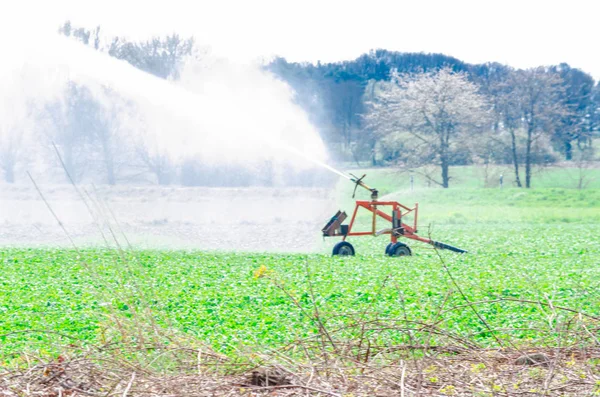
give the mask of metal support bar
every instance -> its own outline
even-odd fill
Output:
[[[381,201],[373,200],[371,201],[357,201],[349,224],[345,233],[339,234],[339,224],[332,225],[345,214],[338,212],[323,230],[324,235],[341,236],[344,242],[348,236],[365,236],[369,235],[376,236],[383,234],[389,234],[392,243],[396,243],[399,237],[404,237],[432,245],[437,248],[450,250],[455,252],[462,253],[467,251],[444,243],[434,241],[428,238],[422,237],[417,235],[418,210],[418,203],[416,203],[413,209],[393,201]],[[371,231],[353,231],[358,211],[361,207],[372,213],[371,226]],[[391,229],[385,228],[378,232],[376,229],[378,216],[391,223]],[[413,225],[410,226],[402,222],[402,218],[414,211],[414,218]],[[378,208],[387,206],[392,207],[391,216]],[[331,234],[325,233],[330,232]]]

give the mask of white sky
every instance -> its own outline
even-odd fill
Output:
[[[100,24],[108,33],[135,38],[173,32],[196,36],[199,42],[210,45],[213,53],[243,60],[280,55],[294,61],[334,61],[352,59],[370,49],[381,48],[400,51],[440,52],[470,62],[498,61],[517,67],[526,67],[566,62],[600,78],[600,62],[598,24],[600,17],[600,0],[486,0],[361,1],[305,0],[297,1],[275,0],[215,1],[149,0],[1,0],[0,40],[19,40],[24,29],[32,35],[49,34],[68,18],[76,25],[93,26]]]

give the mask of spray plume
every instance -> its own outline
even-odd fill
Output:
[[[141,71],[126,63],[58,35],[51,35],[19,51],[21,58],[15,57],[1,68],[0,77],[3,81],[14,81],[15,74],[19,74],[20,92],[26,99],[33,98],[39,103],[60,99],[63,94],[61,90],[69,81],[88,87],[95,98],[118,119],[123,134],[134,140],[133,145],[143,146],[153,154],[168,156],[172,161],[180,163],[186,159],[195,157],[212,164],[234,164],[241,167],[251,167],[264,160],[302,170],[310,167],[309,162],[341,176],[347,177],[325,163],[326,151],[317,131],[311,124],[306,115],[293,101],[293,93],[287,85],[261,70],[257,65],[237,65],[221,59],[189,64],[182,69],[180,81],[170,82]],[[120,100],[114,100],[115,92]]]
[[[223,59],[208,58],[199,63],[188,63],[181,71],[179,81],[166,81],[143,72],[126,63],[58,35],[51,35],[5,49],[14,55],[0,65],[0,82],[5,89],[0,94],[5,103],[10,104],[0,117],[4,125],[9,119],[16,128],[0,130],[0,135],[15,132],[28,135],[22,151],[38,158],[43,146],[51,148],[51,126],[41,121],[39,115],[13,111],[15,103],[25,110],[30,103],[43,104],[57,102],[66,104],[65,87],[72,83],[86,88],[107,113],[117,120],[118,147],[144,148],[156,156],[166,156],[179,165],[191,157],[209,164],[214,168],[225,167],[233,173],[260,173],[260,164],[266,161],[284,174],[291,169],[313,174],[318,167],[345,178],[351,179],[326,163],[326,151],[317,131],[300,108],[293,103],[293,93],[287,85],[264,72],[256,65],[236,64]],[[164,235],[162,240],[150,242],[151,247],[190,247],[204,249],[226,249],[270,251],[307,251],[316,247],[316,232],[331,211],[332,200],[328,189],[291,189],[267,190],[259,188],[217,190],[178,188],[139,188],[122,185],[115,188],[98,188],[98,195],[110,203],[120,221],[128,225],[125,231],[135,245],[147,246],[148,225],[152,226],[153,233]],[[55,243],[62,235],[42,204],[22,206],[22,200],[12,197],[20,192],[6,188],[0,196],[0,219],[18,229],[6,234],[12,236],[8,243]],[[81,201],[68,195],[69,188],[59,185],[55,190],[57,197],[47,197],[63,223],[80,231],[79,236],[90,236],[95,233]],[[42,173],[50,167],[36,161],[28,162],[24,170],[30,170],[43,190],[45,183],[57,181]],[[25,236],[23,241],[15,241],[15,236]],[[216,180],[220,177],[209,172],[209,177]],[[123,161],[129,161],[130,150]]]

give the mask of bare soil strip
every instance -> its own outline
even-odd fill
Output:
[[[187,365],[183,359],[178,374],[162,374],[137,365],[108,359],[89,356],[68,357],[62,356],[52,362],[34,361],[28,367],[17,370],[4,369],[0,373],[0,396],[29,396],[57,397],[62,396],[256,396],[513,396],[593,396],[600,390],[599,375],[600,349],[560,349],[529,351],[526,357],[534,359],[524,359],[522,352],[501,350],[475,350],[459,352],[449,348],[432,350],[421,358],[407,358],[384,364],[374,362],[362,363],[358,361],[351,363],[330,358],[327,362],[315,362],[309,365],[298,365],[292,370],[288,363],[259,368],[236,368],[216,357],[210,365],[202,365],[200,355],[190,350]],[[197,363],[193,364],[194,356],[198,357]]]
[[[118,237],[125,235],[132,244],[139,248],[184,249],[289,252],[314,252],[319,246],[319,232],[323,224],[331,215],[336,203],[328,189],[304,188],[207,188],[177,187],[80,186],[87,205],[70,185],[40,185],[40,189],[76,244],[80,246],[105,246],[101,232],[110,235],[108,228],[112,227]],[[0,246],[16,246],[69,247],[69,241],[32,185],[4,185],[0,186]]]

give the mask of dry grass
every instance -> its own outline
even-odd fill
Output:
[[[48,397],[71,396],[260,396],[514,396],[522,395],[567,396],[587,396],[600,394],[599,371],[595,364],[600,361],[600,349],[555,349],[539,352],[548,358],[547,362],[531,365],[520,365],[516,362],[523,352],[507,350],[468,350],[458,353],[455,348],[444,349],[430,349],[418,358],[411,358],[412,349],[403,349],[395,360],[373,360],[366,363],[344,357],[324,357],[309,364],[300,364],[282,356],[262,357],[263,365],[259,368],[237,365],[215,355],[204,355],[198,350],[164,350],[179,366],[175,371],[160,371],[121,360],[110,359],[111,353],[101,352],[71,356],[65,355],[47,363],[40,358],[28,357],[30,365],[19,369],[5,369],[0,371],[0,396],[39,396]]]

